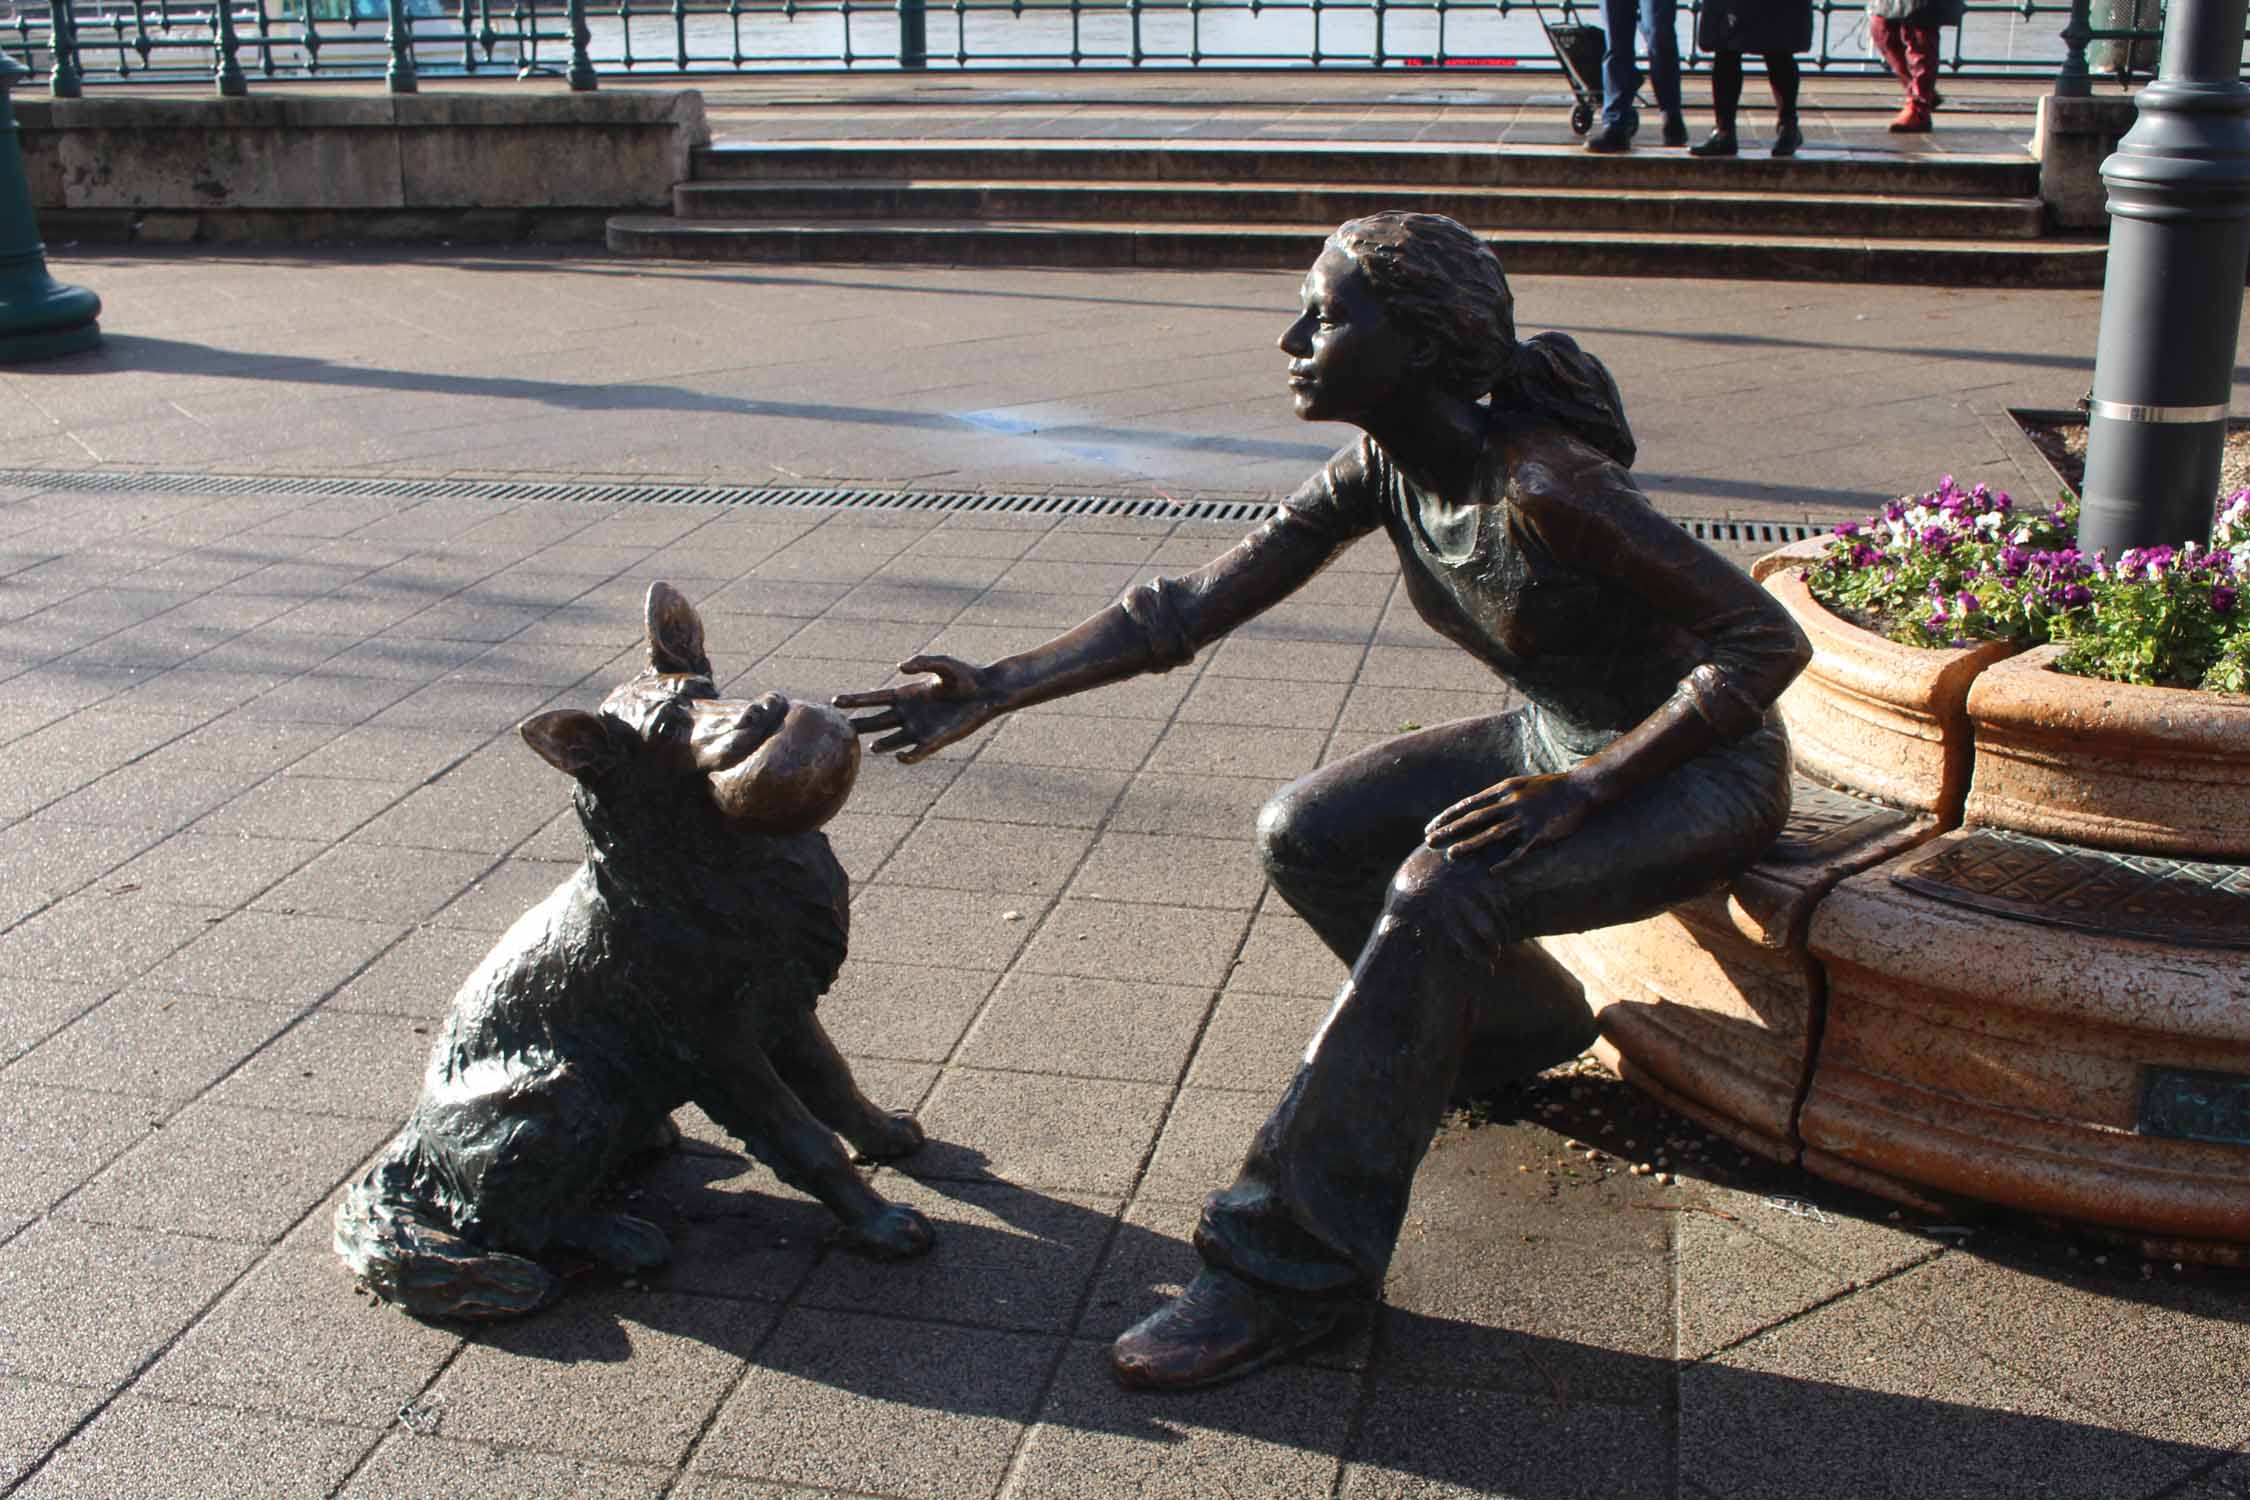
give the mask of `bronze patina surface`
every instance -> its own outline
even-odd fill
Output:
[[[909,1256],[929,1248],[932,1231],[915,1210],[880,1199],[858,1173],[838,1136],[864,1157],[898,1157],[923,1144],[918,1123],[868,1102],[813,1012],[846,957],[848,880],[819,829],[846,801],[859,764],[857,739],[832,709],[768,694],[748,701],[718,698],[697,612],[680,593],[659,581],[646,596],[649,667],[611,692],[597,713],[559,709],[520,726],[529,747],[577,782],[575,804],[588,841],[587,862],[509,930],[455,997],[406,1128],[345,1195],[334,1240],[347,1265],[378,1295],[424,1317],[497,1318],[533,1311],[555,1295],[558,1280],[539,1257],[568,1250],[630,1274],[664,1262],[670,1249],[658,1227],[630,1215],[593,1212],[591,1197],[628,1155],[672,1138],[671,1110],[693,1101],[785,1181],[818,1198],[840,1217],[847,1242],[884,1256]]]
[[[1259,816],[1259,846],[1270,880],[1352,973],[1231,1187],[1211,1197],[1195,1235],[1207,1267],[1175,1301],[1122,1336],[1112,1352],[1118,1377],[1137,1386],[1190,1387],[1246,1373],[1319,1339],[1383,1282],[1419,1164],[1471,1047],[1524,1075],[1579,1052],[1594,1034],[1585,999],[1530,940],[1648,918],[1748,865],[1781,831],[1789,809],[1790,753],[1772,704],[1810,654],[1805,638],[1776,599],[1657,512],[1629,476],[1636,448],[1609,371],[1563,334],[1518,339],[1501,265],[1477,235],[1438,215],[1383,213],[1342,225],[1305,278],[1302,313],[1280,336],[1296,415],[1362,430],[1244,542],[1192,574],[1141,583],[1110,608],[1048,643],[983,667],[935,655],[901,664],[921,681],[837,698],[881,750],[917,761],[1012,710],[1178,664],[1299,588],[1362,536],[1386,535],[1417,613],[1528,701],[1527,707],[1415,731],[1331,763],[1277,793]]]

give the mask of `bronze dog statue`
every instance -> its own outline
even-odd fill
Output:
[[[336,1219],[335,1248],[374,1293],[421,1317],[498,1318],[531,1312],[554,1297],[558,1280],[536,1257],[571,1250],[629,1275],[665,1262],[670,1248],[659,1227],[629,1215],[593,1212],[591,1198],[626,1156],[671,1133],[670,1112],[693,1101],[785,1181],[815,1196],[838,1215],[846,1243],[889,1258],[924,1252],[933,1236],[924,1217],[875,1194],[836,1137],[865,1158],[899,1157],[924,1142],[917,1122],[867,1101],[813,1012],[846,957],[848,880],[819,828],[844,805],[859,766],[857,737],[834,710],[769,694],[746,702],[718,698],[695,608],[662,581],[646,597],[649,668],[612,691],[599,710],[541,713],[519,727],[532,750],[577,780],[575,804],[589,844],[587,862],[506,933],[456,995],[405,1129],[348,1191]]]

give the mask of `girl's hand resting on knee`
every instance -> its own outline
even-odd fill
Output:
[[[914,763],[974,732],[1007,710],[992,681],[990,670],[943,655],[918,655],[899,664],[901,674],[931,674],[919,680],[868,692],[839,694],[831,702],[840,709],[876,708],[879,712],[851,722],[858,734],[885,733],[869,747],[875,754],[900,750],[899,761]]]
[[[1490,869],[1498,872],[1534,850],[1567,837],[1581,825],[1597,800],[1582,782],[1566,772],[1512,777],[1450,806],[1426,824],[1425,837],[1428,846],[1455,861],[1487,850],[1502,852]]]

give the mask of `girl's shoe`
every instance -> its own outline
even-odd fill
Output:
[[[1737,134],[1731,130],[1714,130],[1701,142],[1688,148],[1688,155],[1699,157],[1735,157],[1739,149]]]
[[[1793,157],[1802,144],[1803,138],[1797,122],[1793,117],[1779,121],[1770,148],[1770,156],[1777,158]]]
[[[1931,118],[1928,108],[1909,100],[1887,127],[1891,133],[1925,133],[1931,130]]]

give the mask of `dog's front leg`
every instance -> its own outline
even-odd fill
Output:
[[[846,1243],[887,1258],[902,1258],[926,1252],[935,1237],[926,1219],[913,1209],[882,1199],[856,1170],[835,1134],[812,1114],[778,1074],[760,1047],[744,1045],[730,1049],[725,1074],[698,1089],[695,1102],[783,1181],[817,1198],[840,1218]]]

